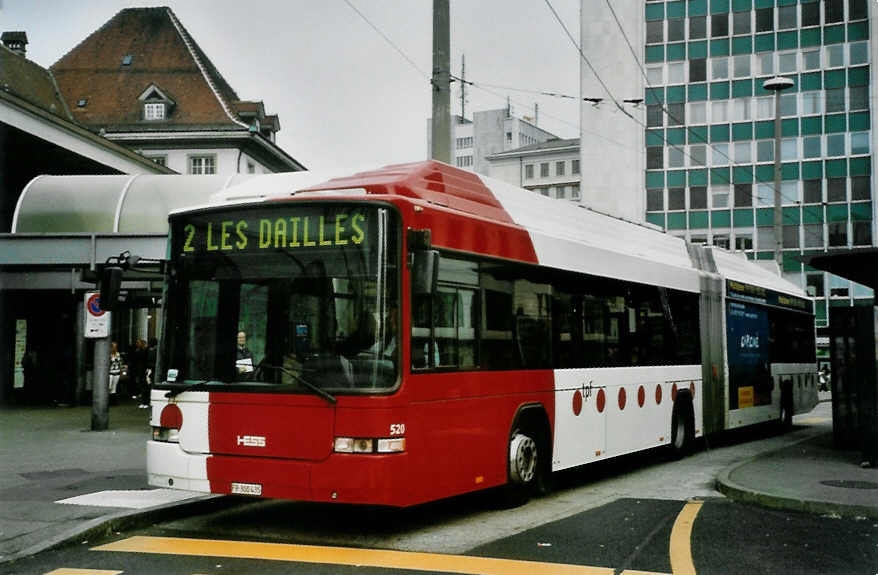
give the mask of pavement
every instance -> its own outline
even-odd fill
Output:
[[[146,485],[145,444],[150,432],[146,410],[140,410],[132,399],[111,407],[108,431],[90,432],[91,406],[63,407],[6,407],[0,413],[0,564],[72,542],[80,542],[177,518],[239,504],[246,499],[155,488]],[[726,468],[716,478],[716,489],[731,498],[769,507],[839,516],[878,518],[878,469],[861,469],[859,452],[833,449],[831,427],[824,418],[812,418],[821,421],[822,429],[778,450],[764,452]],[[809,414],[795,417],[794,424],[809,425]],[[817,407],[823,413],[829,412],[827,404]]]

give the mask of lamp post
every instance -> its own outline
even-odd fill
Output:
[[[788,78],[777,76],[764,81],[763,89],[775,92],[775,123],[774,172],[774,224],[775,246],[775,259],[781,274],[783,269],[782,210],[781,183],[781,143],[782,131],[780,97],[783,90],[793,87],[794,82]]]

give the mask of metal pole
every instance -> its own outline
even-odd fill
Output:
[[[74,370],[75,376],[75,386],[74,401],[75,405],[81,405],[86,388],[86,354],[87,350],[84,325],[86,312],[84,302],[80,296],[76,306],[75,337],[75,366]]]
[[[108,429],[109,419],[109,412],[108,399],[110,340],[109,333],[107,337],[95,339],[93,368],[92,403],[91,431],[102,431]]]
[[[433,58],[432,91],[432,158],[446,163],[451,163],[451,128],[450,105],[450,49],[449,0],[433,0]]]
[[[782,274],[783,266],[782,206],[781,186],[782,180],[781,149],[782,127],[780,103],[781,89],[775,90],[775,127],[774,136],[775,140],[774,153],[774,214],[775,252],[775,259],[779,269]]]

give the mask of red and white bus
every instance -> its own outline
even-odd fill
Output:
[[[158,373],[163,376],[151,392],[153,437],[148,444],[148,476],[151,485],[222,494],[236,493],[305,500],[406,506],[503,484],[523,495],[543,486],[552,472],[666,444],[682,454],[702,435],[770,420],[789,421],[794,412],[809,411],[817,402],[813,306],[801,289],[736,254],[686,243],[681,239],[429,160],[384,168],[297,189],[281,177],[257,178],[226,191],[216,204],[172,214]]]

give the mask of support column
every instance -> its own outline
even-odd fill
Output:
[[[74,399],[75,405],[81,405],[86,389],[87,384],[86,377],[86,367],[87,363],[86,358],[87,349],[84,326],[85,324],[85,306],[82,297],[79,297],[76,305],[74,335],[75,333],[74,368],[74,374],[75,388]]]

